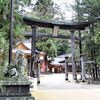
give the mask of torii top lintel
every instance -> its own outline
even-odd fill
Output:
[[[70,30],[72,29],[77,30],[85,30],[85,27],[87,27],[91,24],[88,22],[76,22],[72,23],[68,22],[58,22],[54,21],[42,20],[28,17],[24,17],[23,19],[26,24],[30,26],[35,25],[39,27],[52,28],[54,28],[54,26],[59,26],[59,29]]]

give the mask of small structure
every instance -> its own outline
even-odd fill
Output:
[[[31,40],[24,40],[20,42],[19,42],[14,46],[13,47],[12,55],[14,56],[16,51],[19,50],[23,51],[24,55],[25,58],[28,59],[28,55],[31,55]],[[45,53],[40,51],[40,58],[42,61],[43,57],[44,59]]]
[[[25,68],[26,64],[26,61],[24,57],[24,53],[23,52],[18,50],[15,55],[13,61],[5,68],[4,73],[4,78],[1,84],[2,84],[2,93],[0,97],[0,100],[34,100],[34,97],[31,96],[30,91],[30,84],[31,84],[28,79],[28,78],[24,73]]]
[[[48,69],[49,67],[50,71],[53,71],[55,73],[59,73],[64,72],[65,66],[65,62],[61,62],[65,60],[64,56],[66,55],[59,55],[61,56],[56,56],[58,57],[54,58],[54,60],[50,62],[52,63],[50,63]]]
[[[49,72],[50,70],[51,72],[53,68],[54,69],[54,73],[58,73],[65,72],[66,66],[66,61],[65,63],[66,59],[65,57],[67,56],[70,60],[71,58],[71,54],[67,54],[65,55],[60,55],[55,58],[54,59],[51,63],[48,63]],[[72,72],[72,61],[71,60],[67,62],[68,64],[68,72]],[[76,68],[79,73],[81,71],[81,67],[76,63]]]

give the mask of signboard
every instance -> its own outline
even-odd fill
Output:
[[[57,36],[58,35],[59,27],[60,26],[54,26],[53,32],[53,36]]]
[[[44,73],[45,69],[45,63],[43,61],[42,66],[42,70]]]

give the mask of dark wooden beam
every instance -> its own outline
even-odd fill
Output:
[[[67,36],[63,35],[54,36],[51,34],[44,33],[46,34],[41,33],[37,33],[36,35],[37,37],[41,37],[54,38],[58,38],[67,39],[71,39],[71,37],[72,36],[68,35]],[[86,38],[84,37],[80,38],[76,36],[75,35],[75,39],[78,40],[84,40]],[[23,36],[28,37],[32,37],[32,33],[27,33]]]
[[[68,30],[72,29],[77,30],[85,30],[85,27],[87,27],[91,24],[88,22],[58,22],[54,21],[42,20],[28,17],[24,17],[23,19],[26,24],[30,26],[35,25],[39,27],[50,28],[52,28],[53,30],[54,26],[58,26],[60,30],[61,29]]]

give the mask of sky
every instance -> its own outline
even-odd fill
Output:
[[[53,0],[55,4],[56,3],[59,7],[60,6],[62,12],[64,13],[65,19],[69,21],[72,20],[73,14],[74,16],[74,11],[71,9],[70,4],[73,5],[74,5],[74,0]]]
[[[74,16],[74,11],[71,9],[70,4],[74,5],[74,0],[53,0],[55,4],[56,3],[61,9],[61,10],[64,14],[65,19],[68,21],[72,20],[73,14]],[[33,4],[37,1],[36,0],[32,0]],[[29,11],[29,9],[26,9],[26,11]]]

